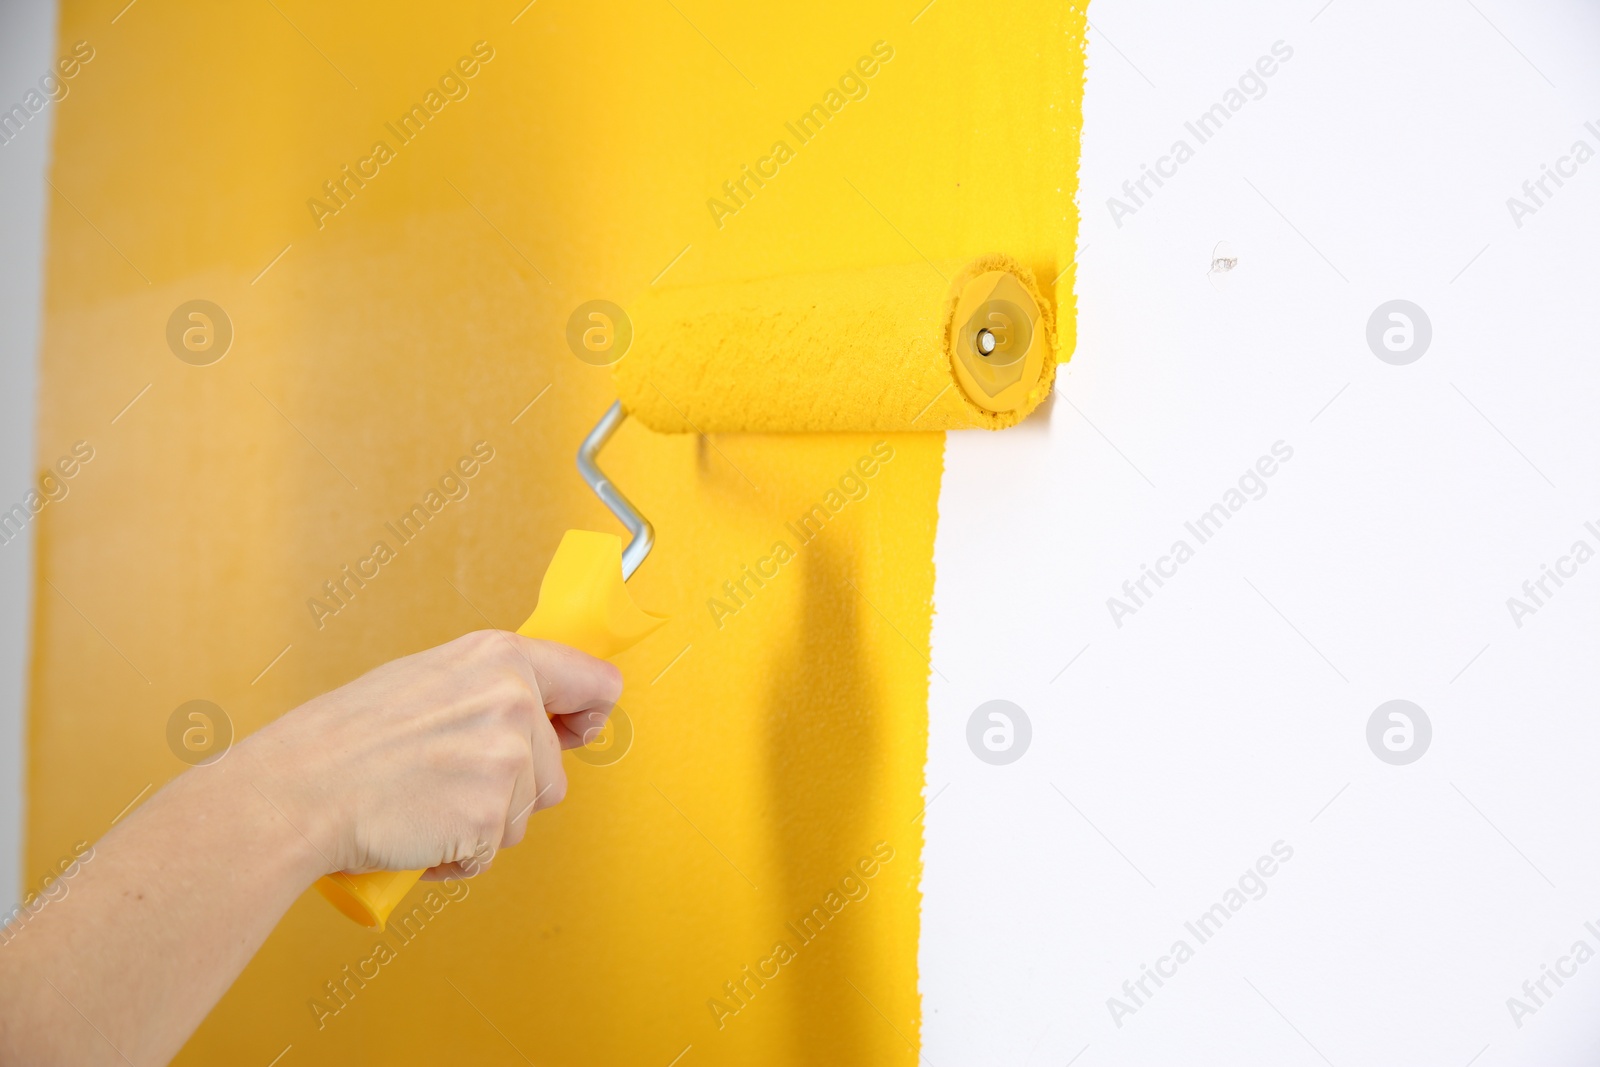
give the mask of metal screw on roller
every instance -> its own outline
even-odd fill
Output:
[[[976,335],[975,345],[979,354],[986,357],[994,353],[998,343],[993,333],[987,328],[981,328]]]

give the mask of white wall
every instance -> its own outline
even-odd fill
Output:
[[[1518,627],[1506,601],[1580,539],[1600,551],[1600,367],[1595,334],[1600,288],[1600,158],[1583,166],[1518,228],[1505,202],[1580,139],[1600,151],[1600,14],[1583,2],[1317,0],[1222,5],[1094,0],[1081,187],[1079,347],[1049,414],[1007,434],[951,434],[939,527],[921,965],[927,1062],[938,1064],[1553,1064],[1591,1062],[1600,1051],[1600,955],[1534,1000],[1521,989],[1582,942],[1600,954],[1600,557],[1586,564]],[[1432,346],[1409,366],[1380,362],[1365,339],[1369,314],[1393,297],[1418,303],[1432,320]],[[1033,724],[1030,749],[1009,766],[982,763],[967,746],[968,716],[992,698],[1017,702]],[[1400,697],[1424,708],[1434,736],[1415,763],[1391,766],[1368,748],[1367,723],[1379,704]],[[1280,39],[1294,54],[1205,145],[1184,129]],[[1205,545],[1185,528],[1281,440],[1294,454]],[[1186,929],[1280,841],[1294,852],[1205,944]],[[1118,228],[1105,202],[1182,137],[1196,153]],[[1182,538],[1196,553],[1118,627],[1106,602]],[[1195,955],[1136,1002],[1122,990],[1182,939]],[[1239,260],[1226,276],[1206,276],[1217,241]],[[1138,1009],[1114,1022],[1111,996]],[[1514,1021],[1510,996],[1537,1010]]]
[[[0,298],[0,480],[0,507],[8,507],[22,498],[34,476],[35,419],[47,162],[57,104],[46,105],[15,137],[0,147]],[[23,535],[0,547],[0,898],[8,901],[21,890],[20,858],[24,784],[23,739],[31,606],[33,527],[30,523]],[[56,5],[52,0],[0,4],[0,110],[21,102],[55,60]]]

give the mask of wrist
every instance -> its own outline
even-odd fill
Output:
[[[251,833],[257,855],[271,867],[300,882],[300,890],[307,887],[319,877],[336,869],[335,833],[321,806],[312,801],[295,768],[275,758],[277,754],[251,738],[240,744],[218,764],[200,770],[216,772],[210,785],[218,792],[218,803],[230,803],[240,813],[245,832]]]

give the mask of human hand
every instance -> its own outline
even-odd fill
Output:
[[[520,842],[531,814],[560,802],[567,790],[560,750],[582,745],[603,722],[622,691],[617,668],[569,647],[501,631],[481,631],[379,667],[348,684],[305,703],[247,739],[235,753],[254,786],[306,836],[332,871],[433,869],[434,875],[479,873],[496,850]]]

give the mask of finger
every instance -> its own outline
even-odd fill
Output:
[[[422,874],[420,881],[442,881],[453,878],[458,879],[470,878],[482,873],[489,868],[490,863],[474,864],[469,863],[465,865],[453,862],[439,865],[428,869]]]
[[[550,721],[563,749],[584,747],[600,739],[611,711],[611,707],[597,709],[552,717]]]
[[[540,695],[547,715],[563,715],[610,707],[620,698],[622,687],[620,671],[611,664],[570,647],[553,642],[532,639],[512,634],[524,670],[531,671],[530,680]]]
[[[531,773],[519,776],[512,793],[501,847],[511,847],[523,840],[528,819],[535,813],[559,803],[565,797],[567,782],[561,758],[562,745],[553,726],[541,717],[533,726]]]
[[[481,843],[473,850],[473,855],[463,860],[443,863],[427,869],[422,876],[423,881],[440,881],[452,878],[458,879],[475,877],[488,869],[493,863],[497,850],[485,843]]]

